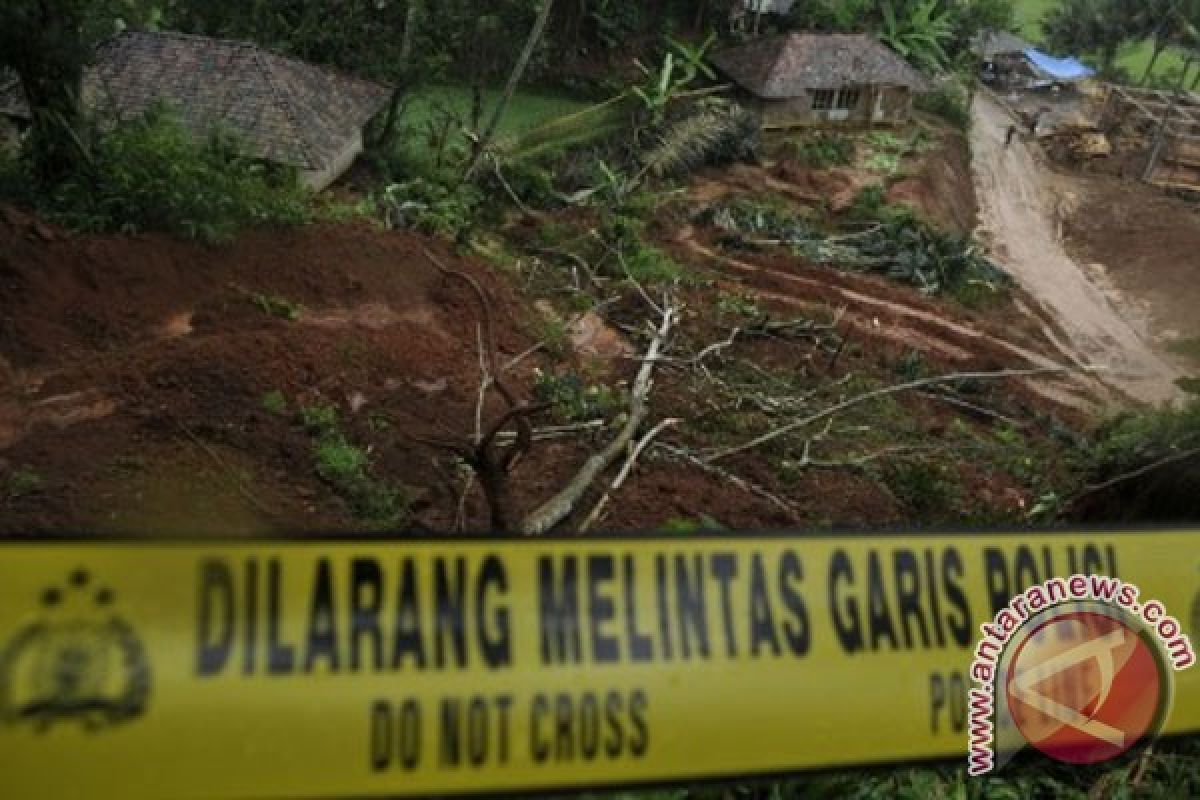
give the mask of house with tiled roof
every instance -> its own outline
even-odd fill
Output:
[[[867,34],[833,34],[791,33],[757,39],[717,54],[711,59],[718,70],[741,89],[743,103],[761,113],[764,127],[776,129],[818,125],[897,125],[908,121],[914,95],[930,88],[928,80],[895,52]]]
[[[132,119],[163,103],[174,110],[188,130],[201,138],[216,127],[231,133],[242,143],[247,157],[296,168],[306,184],[317,190],[327,187],[350,166],[363,149],[363,128],[388,104],[390,88],[318,66],[277,55],[253,43],[173,33],[127,31],[101,45],[92,66],[86,71],[83,94],[87,107],[105,118]],[[18,84],[0,77],[0,115],[27,120],[30,115]]]

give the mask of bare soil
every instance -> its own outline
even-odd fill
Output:
[[[324,403],[338,408],[347,438],[368,451],[375,478],[402,487],[413,502],[412,530],[486,530],[488,512],[477,489],[463,495],[463,470],[434,440],[465,441],[474,430],[479,374],[479,308],[471,289],[430,266],[421,248],[480,280],[492,302],[500,364],[523,356],[506,377],[523,399],[532,396],[536,370],[574,373],[613,387],[633,377],[645,312],[631,299],[579,321],[568,333],[579,352],[533,351],[546,319],[511,274],[416,234],[385,232],[363,223],[248,234],[229,247],[208,248],[155,236],[72,236],[13,209],[0,209],[0,533],[85,531],[156,536],[360,531],[366,526],[315,469],[312,437],[300,421],[299,409]],[[978,449],[993,437],[998,415],[1048,441],[1054,425],[1082,426],[1095,403],[1094,386],[1068,379],[1003,382],[977,396],[983,414],[917,394],[843,418],[826,439],[817,430],[719,464],[744,484],[659,453],[649,453],[610,505],[600,529],[644,529],[707,516],[736,529],[917,524],[954,519],[1018,519],[1037,499],[1013,467],[981,462]],[[665,219],[653,226],[659,245],[704,280],[684,293],[688,309],[672,356],[682,358],[728,336],[733,322],[718,309],[721,294],[745,295],[776,319],[835,319],[841,348],[834,357],[815,340],[771,337],[739,341],[720,362],[785,377],[792,393],[811,386],[817,406],[844,399],[857,385],[898,382],[897,367],[917,357],[928,374],[1051,364],[1058,355],[1039,322],[1011,304],[976,312],[879,279],[810,265],[781,248],[732,255],[722,250],[714,232]],[[665,441],[695,450],[748,435],[753,425],[777,424],[777,418],[711,407],[712,389],[688,370],[663,366],[656,379],[652,421],[676,416],[685,420]],[[922,508],[888,487],[890,462],[780,470],[808,453],[831,461],[875,452],[898,426],[919,448],[938,447],[936,461],[962,493]],[[800,205],[857,189],[855,176],[745,167],[697,178],[687,196],[693,209],[719,195],[775,192]],[[551,495],[609,435],[603,431],[541,443],[512,476],[516,506],[527,511]],[[934,154],[915,173],[905,194],[926,213],[964,229],[974,212],[969,176],[957,166],[941,172]],[[568,211],[555,220],[586,230],[595,223],[587,213]],[[282,410],[266,402],[269,394],[285,398]],[[764,499],[763,492],[784,499],[787,509]]]
[[[1073,175],[1077,200],[1065,226],[1067,247],[1079,261],[1095,270],[1100,280],[1107,281],[1127,303],[1132,319],[1159,348],[1167,348],[1200,338],[1200,206],[1166,194],[1140,182],[1103,175]],[[1193,374],[1200,371],[1200,364],[1194,361],[1181,365]]]
[[[1032,302],[1051,318],[1063,337],[1048,329],[1047,334],[1057,339],[1064,356],[1078,364],[1102,367],[1101,379],[1137,401],[1155,405],[1176,401],[1181,394],[1175,382],[1182,374],[1146,331],[1140,330],[1127,300],[1100,282],[1065,251],[1060,226],[1071,213],[1072,197],[1063,190],[1050,167],[1020,138],[1005,147],[1005,134],[1013,119],[983,92],[975,100],[972,142],[982,227],[997,257],[1032,298]],[[1149,239],[1141,239],[1147,248],[1160,246]]]

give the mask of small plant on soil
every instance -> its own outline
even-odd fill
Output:
[[[887,483],[893,494],[913,512],[926,519],[944,518],[949,515],[958,493],[957,487],[948,479],[945,467],[920,461],[896,463],[889,471]]]
[[[695,518],[677,517],[669,520],[660,526],[660,531],[668,533],[675,533],[684,534],[723,531],[728,529],[710,515],[702,514]]]
[[[301,410],[301,419],[313,439],[313,453],[316,474],[342,497],[346,500],[355,516],[373,525],[387,526],[403,524],[410,512],[410,499],[402,489],[377,480],[369,474],[370,458],[367,452],[350,441],[342,430],[336,408],[331,405],[304,406]]]
[[[534,388],[535,399],[540,403],[550,404],[559,418],[567,422],[580,422],[605,418],[619,409],[621,404],[617,394],[605,386],[588,385],[580,375],[573,373],[555,374],[538,371]]]
[[[277,416],[285,416],[288,412],[288,404],[286,398],[282,392],[278,390],[274,390],[265,394],[261,400],[261,404],[264,410]]]
[[[544,345],[547,351],[553,355],[561,357],[566,355],[570,348],[569,335],[567,323],[558,317],[544,317],[538,326],[537,337]]]
[[[28,465],[15,470],[5,477],[0,487],[5,498],[9,501],[17,500],[34,494],[41,490],[43,483],[42,477]]]
[[[303,311],[303,307],[299,304],[285,298],[275,295],[266,295],[257,293],[250,297],[255,306],[265,314],[290,321],[295,321],[299,319]]]
[[[834,134],[819,134],[814,136],[789,142],[784,145],[782,154],[815,169],[824,169],[836,166],[846,166],[853,162],[856,149],[855,142],[847,137]]]
[[[719,295],[717,307],[720,315],[754,319],[759,319],[765,316],[761,308],[755,303],[753,299],[745,295],[722,291]]]

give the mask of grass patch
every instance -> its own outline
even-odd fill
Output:
[[[1038,43],[1043,41],[1042,20],[1047,12],[1059,4],[1059,0],[1015,0],[1016,15],[1021,34],[1032,42]],[[1125,46],[1118,60],[1118,66],[1126,70],[1133,79],[1140,81],[1152,57],[1152,44],[1148,39]],[[1175,48],[1169,48],[1161,54],[1153,74],[1155,78],[1163,78],[1172,72],[1177,73],[1184,65],[1186,54]]]
[[[10,502],[35,494],[41,490],[44,482],[40,474],[27,465],[14,470],[0,482],[0,495]]]
[[[285,416],[288,412],[288,405],[287,400],[283,393],[278,390],[274,390],[265,394],[261,401],[262,408],[272,414],[278,416]]]
[[[276,317],[290,321],[295,321],[299,319],[304,308],[299,304],[280,296],[256,293],[251,296],[251,302],[266,315]]]
[[[788,141],[781,148],[781,154],[798,162],[815,169],[821,169],[837,166],[846,166],[852,163],[855,157],[856,147],[854,140],[848,137],[835,134],[822,133]]]
[[[318,476],[346,501],[356,517],[372,525],[381,527],[402,525],[409,517],[411,500],[403,490],[373,478],[369,473],[370,458],[367,452],[350,441],[342,430],[337,409],[331,405],[318,405],[301,408],[301,418],[313,441],[314,468]]]

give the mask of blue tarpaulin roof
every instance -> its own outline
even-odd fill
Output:
[[[1059,80],[1079,80],[1095,76],[1095,71],[1074,58],[1056,58],[1031,47],[1025,51],[1025,55],[1036,68],[1050,77]]]

